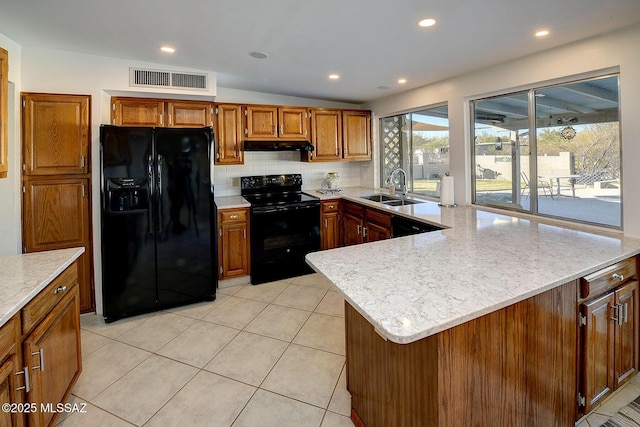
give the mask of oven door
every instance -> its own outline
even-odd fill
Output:
[[[312,272],[304,260],[306,254],[320,249],[320,208],[318,203],[312,204],[292,205],[273,207],[254,207],[251,211],[251,275],[253,284],[262,283],[307,274]]]

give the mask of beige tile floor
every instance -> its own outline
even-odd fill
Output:
[[[219,289],[216,301],[196,304],[121,320],[107,325],[98,315],[82,315],[81,320],[83,359],[83,372],[73,391],[71,403],[87,403],[86,413],[74,413],[59,421],[61,426],[240,426],[311,426],[332,427],[353,426],[350,419],[350,396],[346,390],[343,299],[317,273],[255,286],[239,286]]]
[[[83,359],[83,372],[73,391],[70,403],[87,403],[86,413],[74,413],[59,420],[59,426],[218,426],[222,427],[353,426],[349,418],[350,396],[346,390],[343,299],[317,273],[255,286],[239,286],[219,289],[216,301],[196,304],[122,320],[106,325],[98,315],[81,316]],[[640,393],[640,374],[605,402],[576,427],[598,427]]]

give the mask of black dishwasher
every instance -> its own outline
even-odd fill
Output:
[[[399,216],[394,216],[391,221],[392,225],[392,237],[398,237],[427,232],[441,230],[442,228],[434,225],[422,222]]]

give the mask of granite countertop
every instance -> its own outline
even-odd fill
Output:
[[[391,207],[357,198],[361,195],[385,191],[360,188],[344,190],[343,198],[398,214],[445,227],[443,230],[308,254],[306,258],[309,264],[328,279],[354,308],[369,321],[382,336],[396,343],[410,343],[526,299],[634,255],[640,253],[640,240],[612,235],[608,236],[546,224],[535,220],[488,212],[473,206],[443,207],[432,201],[401,207]]]
[[[250,203],[244,199],[242,196],[236,195],[232,196],[221,196],[219,197],[215,196],[214,199],[217,209],[222,209],[243,208],[250,207]]]
[[[84,252],[84,248],[72,248],[0,257],[0,304],[0,327],[6,323],[11,317],[17,313],[33,298],[69,266]]]

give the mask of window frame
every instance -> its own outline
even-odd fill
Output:
[[[436,201],[440,200],[439,187],[435,194],[428,194],[419,192],[415,193],[413,155],[414,155],[413,142],[413,127],[411,117],[412,114],[427,110],[446,107],[447,111],[447,115],[446,119],[448,124],[447,135],[448,142],[447,149],[447,153],[450,154],[450,131],[449,102],[445,101],[428,105],[397,113],[393,113],[379,117],[378,123],[379,135],[379,143],[380,157],[379,161],[380,171],[379,184],[380,188],[387,188],[385,174],[384,137],[383,123],[385,119],[401,116],[408,116],[409,128],[407,132],[409,136],[408,141],[409,147],[402,147],[402,154],[407,157],[407,161],[408,167],[404,167],[405,162],[402,162],[402,168],[406,171],[408,180],[407,187],[407,192],[423,198]],[[450,156],[447,169],[451,169]],[[396,187],[396,191],[400,190]]]
[[[593,226],[622,231],[624,226],[623,174],[622,120],[620,96],[621,77],[619,70],[609,71],[600,73],[562,78],[546,84],[536,84],[511,90],[490,93],[491,95],[474,97],[467,100],[470,124],[469,128],[470,164],[471,203],[478,206],[521,213],[537,217],[541,217],[584,225]],[[617,89],[617,113],[618,135],[618,149],[620,177],[620,192],[619,225],[614,225],[539,212],[538,199],[539,198],[537,180],[530,177],[538,175],[538,129],[536,115],[536,93],[542,90],[595,80],[603,79],[616,77]],[[475,107],[477,102],[514,95],[519,93],[526,93],[528,102],[528,119],[529,145],[530,149],[529,156],[529,196],[530,204],[528,209],[518,209],[516,205],[508,206],[497,203],[477,201],[477,179],[475,171],[477,167],[475,138],[476,134],[476,111]]]

